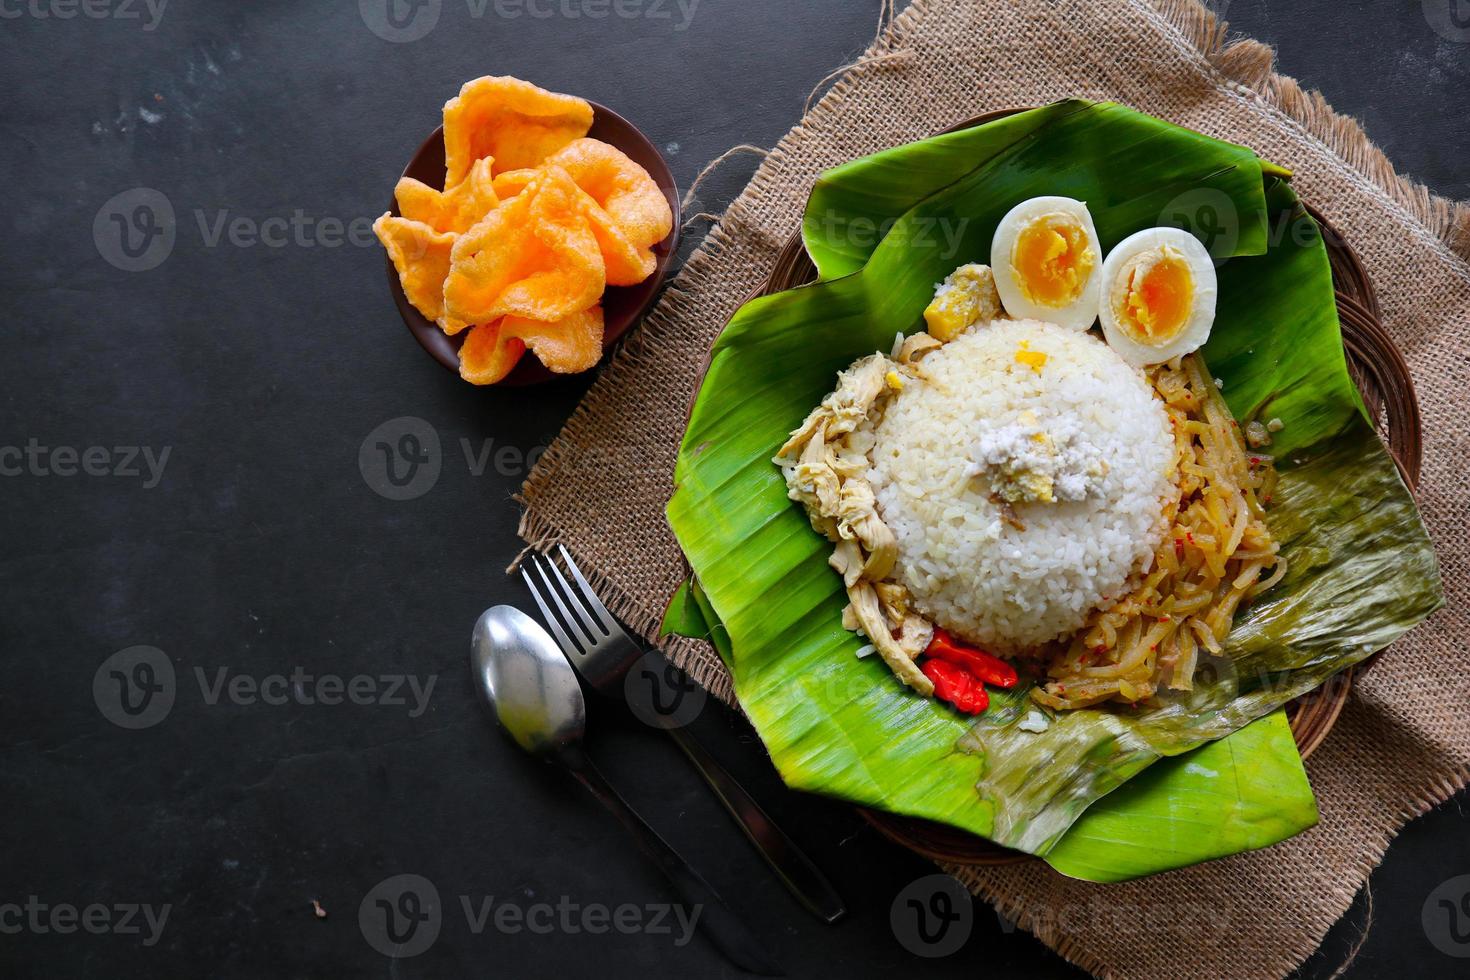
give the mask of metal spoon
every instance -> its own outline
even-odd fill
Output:
[[[591,762],[582,747],[586,719],[585,702],[573,669],[549,634],[529,616],[510,606],[496,606],[485,611],[476,623],[472,638],[471,665],[477,684],[502,726],[524,750],[564,766],[618,819],[666,877],[683,903],[698,911],[697,925],[731,962],[749,972],[769,977],[784,974],[763,952],[760,944],[710,885],[623,800]]]

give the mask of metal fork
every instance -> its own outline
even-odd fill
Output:
[[[519,571],[565,655],[586,682],[604,695],[622,696],[625,675],[645,652],[609,612],[563,545],[558,552],[577,585],[571,585],[553,560],[534,552]],[[827,923],[835,922],[845,914],[845,904],[825,876],[740,785],[686,730],[656,709],[650,712],[696,767],[745,834],[792,894],[812,913]],[[527,564],[534,567],[541,584],[531,577]],[[552,604],[561,613],[560,620],[552,611]]]

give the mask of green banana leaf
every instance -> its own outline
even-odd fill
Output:
[[[1019,113],[993,123],[905,145],[842,165],[822,175],[815,184],[802,220],[803,245],[817,267],[820,279],[832,279],[858,271],[893,225],[918,202],[1041,127],[1055,115],[1087,106],[1086,102],[1069,102],[1039,110]]]
[[[1117,882],[1273,844],[1317,824],[1317,807],[1284,709],[1280,709],[1227,736],[1181,756],[1162,759],[1087,809],[1043,858],[1055,869],[1071,877],[1098,882]]]
[[[1180,756],[1163,759],[1087,809],[1043,859],[1067,876],[1098,882],[1117,882],[1271,845],[1315,825],[1319,814],[1284,708],[1280,709],[1228,736]],[[710,640],[728,663],[730,656],[727,634],[708,625],[713,614],[695,580],[681,584],[660,632]],[[1013,712],[1024,703],[1013,698],[1006,708]]]
[[[659,629],[659,636],[675,635],[699,639],[708,639],[709,630],[694,595],[692,580],[687,580],[679,586],[667,607]]]
[[[1017,113],[1000,120],[900,146],[843,164],[822,174],[815,183],[803,216],[801,229],[804,247],[816,266],[820,281],[837,278],[859,271],[890,228],[915,205],[1062,114],[1090,110],[1097,104],[1081,100],[1066,100],[1038,109]],[[1207,196],[1195,195],[1180,203],[1190,207],[1161,215],[1162,223],[1177,224],[1186,221],[1221,221],[1221,217],[1208,210],[1217,203]],[[1235,248],[1219,226],[1206,244],[1224,254],[1258,254],[1264,250],[1264,240],[1253,237],[1240,250]],[[1246,235],[1254,236],[1262,229],[1256,214],[1246,215]],[[1257,165],[1273,176],[1290,176],[1284,169],[1263,161]],[[1242,147],[1242,154],[1255,155]]]
[[[1046,855],[1085,809],[1161,757],[1176,756],[1235,731],[1389,642],[1440,604],[1437,568],[1411,501],[1369,427],[1345,371],[1321,236],[1274,177],[1268,202],[1256,156],[1117,106],[1068,103],[1036,111],[1044,120],[902,215],[857,274],[751,302],[720,337],[681,452],[669,517],[708,600],[709,620],[728,632],[725,654],[743,703],[788,784],[900,812],[948,822],[1020,849]],[[1294,567],[1289,579],[1240,617],[1226,660],[1186,699],[1137,712],[1092,709],[1059,716],[1042,734],[1019,731],[1014,711],[992,710],[974,730],[946,707],[902,691],[880,663],[853,657],[860,641],[840,628],[843,590],[825,562],[829,548],[790,501],[769,457],[849,361],[918,326],[934,282],[963,261],[984,260],[996,220],[1018,199],[1058,192],[1089,201],[1104,248],[1153,223],[1179,193],[1201,189],[1223,196],[1240,222],[1235,255],[1221,270],[1220,310],[1208,356],[1236,413],[1243,415],[1271,396],[1271,413],[1288,421],[1275,446],[1286,454],[1272,525]],[[1119,858],[1091,874],[1127,877],[1141,872]],[[1291,223],[1293,234],[1268,238],[1268,217]],[[946,221],[954,234],[948,247],[932,230]],[[1260,846],[1248,841],[1221,841],[1222,848]]]

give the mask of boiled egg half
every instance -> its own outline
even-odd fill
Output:
[[[1042,320],[1080,331],[1088,329],[1098,316],[1101,254],[1094,222],[1084,202],[1065,197],[1047,196],[1029,199],[1012,208],[1000,221],[992,241],[991,262],[997,289],[1006,312],[1013,318]]]
[[[1205,247],[1190,233],[1178,229],[1162,227],[1143,230],[1123,240],[1108,254],[1101,271],[1103,295],[1100,313],[1101,326],[1111,348],[1129,363],[1139,367],[1160,363],[1196,350],[1208,340],[1215,316],[1217,289],[1215,267]]]

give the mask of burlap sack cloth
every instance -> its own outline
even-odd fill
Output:
[[[591,569],[618,614],[650,635],[686,569],[663,514],[695,375],[715,334],[767,272],[797,220],[818,172],[864,154],[923,137],[980,112],[1077,96],[1114,100],[1253,149],[1296,172],[1294,184],[1352,242],[1377,286],[1386,321],[1415,374],[1424,417],[1426,451],[1420,505],[1442,562],[1448,607],[1397,645],[1361,680],[1335,730],[1307,767],[1321,807],[1321,826],[1276,847],[1123,885],[1099,886],[1068,880],[1039,863],[958,873],[974,891],[1077,965],[1106,977],[1279,977],[1303,962],[1346,909],[1402,824],[1463,786],[1470,771],[1467,575],[1470,356],[1470,211],[1399,177],[1356,125],[1290,79],[1273,73],[1270,49],[1254,41],[1226,42],[1223,26],[1193,0],[1084,0],[1080,2],[915,0],[868,55],[895,54],[853,70],[781,141],[642,327],[607,368],[527,482],[522,536],[536,546],[562,541]],[[730,682],[717,656],[705,644],[679,640],[670,651],[697,679],[728,701]]]

